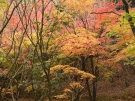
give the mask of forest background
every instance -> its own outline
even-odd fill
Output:
[[[0,0],[0,101],[23,101],[21,99],[33,101],[73,101],[135,101],[135,80],[134,82],[135,74],[135,26],[135,0]]]

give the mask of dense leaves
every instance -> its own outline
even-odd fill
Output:
[[[0,0],[0,29],[0,68],[1,72],[6,74],[1,77],[4,82],[1,84],[0,82],[0,100],[4,101],[8,90],[10,90],[10,95],[13,101],[18,100],[20,93],[26,94],[26,92],[32,96],[35,101],[40,101],[47,100],[52,101],[53,98],[62,99],[70,99],[70,101],[79,101],[84,94],[88,95],[90,101],[96,101],[98,82],[99,81],[105,78],[111,82],[113,82],[113,76],[120,72],[121,64],[135,66],[135,24],[135,15],[133,6],[133,0],[65,0]]]

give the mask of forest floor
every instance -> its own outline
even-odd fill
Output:
[[[135,101],[135,69],[132,67],[124,67],[124,71],[119,72],[111,78],[105,79],[106,78],[101,79],[98,83],[97,90],[97,100],[95,101]],[[27,95],[27,97],[23,97],[18,100],[20,101],[35,101]],[[82,97],[80,101],[89,101],[89,99],[88,95],[86,95]],[[68,100],[57,100],[53,99],[52,101],[70,101]],[[4,101],[13,101],[10,99],[6,100]]]

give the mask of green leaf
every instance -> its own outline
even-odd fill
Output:
[[[2,63],[6,62],[6,56],[3,50],[1,48],[0,51],[0,63]]]
[[[67,26],[69,25],[69,22],[63,22],[64,25]]]

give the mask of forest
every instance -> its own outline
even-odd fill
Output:
[[[0,101],[135,101],[135,30],[135,0],[0,0]]]

